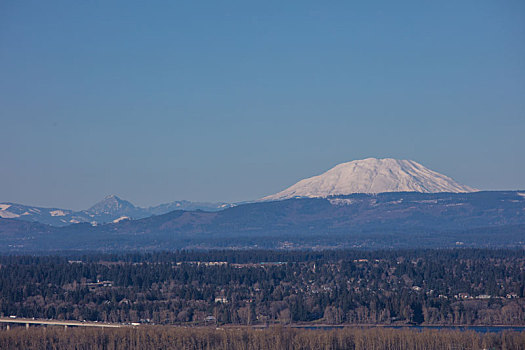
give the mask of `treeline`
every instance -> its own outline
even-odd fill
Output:
[[[0,349],[107,349],[166,349],[189,350],[229,349],[260,350],[272,349],[291,350],[312,350],[325,349],[340,350],[390,349],[394,350],[427,349],[439,350],[460,349],[467,350],[492,349],[516,350],[525,348],[525,332],[506,332],[482,334],[473,332],[442,330],[428,330],[422,331],[373,328],[369,329],[346,328],[335,330],[304,330],[284,328],[272,328],[264,330],[242,329],[178,328],[162,326],[144,326],[136,328],[114,329],[101,329],[71,328],[64,330],[59,327],[37,327],[26,329],[21,327],[0,331]]]
[[[254,251],[163,252],[143,254],[97,254],[82,256],[0,256],[0,315],[54,319],[99,321],[121,323],[139,322],[143,323],[188,325],[223,324],[262,325],[300,323],[357,324],[497,325],[525,325],[525,257],[522,250],[455,250],[364,251],[359,250],[310,252]]]
[[[317,251],[311,250],[267,250],[261,249],[239,250],[225,249],[203,250],[183,250],[167,251],[107,253],[94,252],[61,251],[51,255],[47,252],[28,255],[0,255],[0,264],[8,264],[12,263],[31,264],[53,260],[57,261],[78,260],[85,262],[97,262],[104,261],[111,262],[148,263],[207,261],[222,261],[232,263],[285,262],[307,262],[311,261],[332,262],[340,260],[366,259],[391,259],[402,256],[408,259],[417,258],[423,255],[429,258],[435,258],[440,260],[448,258],[479,259],[499,259],[509,257],[518,258],[524,255],[524,249],[477,249],[465,248],[463,249],[393,249],[381,250],[335,249]]]

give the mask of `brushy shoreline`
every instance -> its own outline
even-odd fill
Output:
[[[265,329],[235,328],[218,329],[212,328],[190,328],[163,326],[146,326],[134,328],[108,329],[65,328],[59,327],[37,327],[26,329],[22,327],[14,327],[9,330],[0,330],[0,349],[125,349],[181,349],[185,350],[216,349],[241,349],[245,350],[286,349],[312,350],[317,349],[356,349],[473,349],[525,349],[525,332],[506,331],[495,333],[478,333],[471,331],[441,330],[420,330],[377,328],[366,329],[352,328],[325,330],[312,330],[272,327]]]

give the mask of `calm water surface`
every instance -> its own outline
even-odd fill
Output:
[[[377,328],[405,329],[428,330],[428,329],[469,331],[474,331],[480,333],[494,333],[506,331],[512,331],[521,332],[525,331],[525,326],[413,326],[408,325],[404,326],[378,326]],[[299,327],[297,328],[312,329],[312,330],[319,329],[328,330],[333,329],[344,328],[344,326],[308,326],[304,327]],[[376,328],[372,326],[367,327],[365,326],[361,328]]]

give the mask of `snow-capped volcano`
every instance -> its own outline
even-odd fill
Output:
[[[383,159],[370,158],[362,160],[357,160],[340,164],[320,175],[305,179],[278,193],[262,198],[262,200],[279,200],[297,197],[326,197],[336,195],[346,195],[354,193],[410,192],[434,193],[441,192],[449,192],[456,193],[477,191],[476,189],[457,183],[451,178],[431,170],[412,160],[400,160],[388,158]]]

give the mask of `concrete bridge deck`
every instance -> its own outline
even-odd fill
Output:
[[[32,319],[24,318],[18,318],[4,317],[0,319],[0,324],[7,324],[8,326],[11,324],[25,324],[27,328],[30,324],[37,325],[48,325],[70,327],[89,327],[110,328],[114,328],[129,327],[132,325],[111,323],[91,322],[73,321],[51,320]]]

